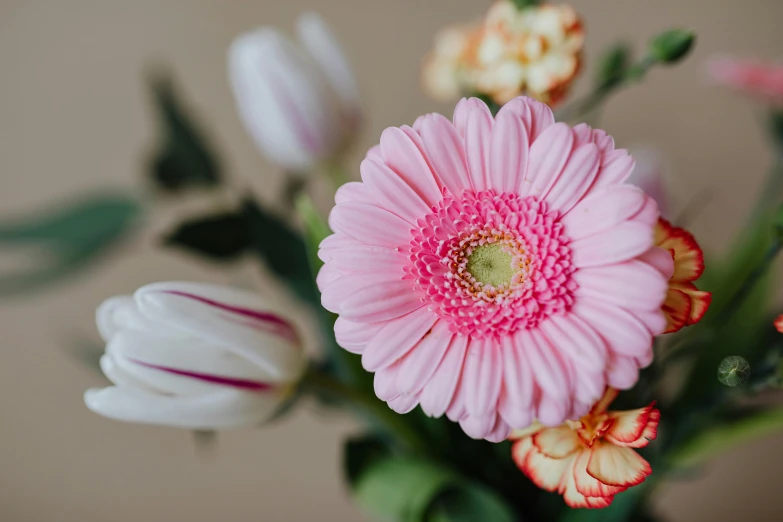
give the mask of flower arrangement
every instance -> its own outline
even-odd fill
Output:
[[[599,64],[594,90],[583,99],[568,99],[573,82],[584,69],[581,50],[589,33],[575,7],[524,0],[497,0],[478,23],[445,28],[422,63],[422,85],[435,99],[455,101],[453,115],[424,114],[409,125],[384,129],[358,166],[344,161],[362,126],[359,90],[335,36],[319,16],[308,12],[298,20],[298,42],[268,26],[237,37],[228,52],[227,67],[239,117],[260,151],[287,172],[287,184],[279,198],[289,215],[282,217],[248,194],[234,197],[228,210],[190,219],[168,234],[164,243],[217,262],[253,256],[287,286],[292,300],[319,318],[321,356],[309,357],[295,323],[276,302],[251,290],[204,283],[158,282],[102,303],[95,317],[106,348],[97,364],[112,385],[84,393],[87,408],[107,418],[207,432],[260,426],[285,414],[306,397],[315,397],[319,408],[348,411],[366,420],[366,434],[344,443],[345,479],[357,502],[378,519],[399,521],[654,520],[650,499],[656,486],[706,462],[715,453],[749,435],[783,428],[782,411],[745,400],[780,385],[782,315],[769,307],[770,267],[783,246],[780,165],[776,165],[763,194],[727,256],[705,257],[684,216],[674,218],[655,159],[639,161],[608,133],[591,125],[613,93],[643,79],[650,69],[683,61],[694,43],[694,34],[678,28],[656,35],[638,60],[623,45],[610,49]],[[47,274],[22,274],[3,283],[3,294],[17,293],[68,275],[128,234],[143,207],[131,196],[89,200],[39,221],[0,230],[0,240],[10,244],[40,242],[55,255]],[[172,195],[199,189],[221,195],[230,191],[216,154],[183,109],[170,79],[156,76],[153,86],[166,134],[148,169],[157,194]],[[748,92],[767,106],[774,145],[781,146],[781,68],[723,58],[709,67],[715,81]],[[311,198],[310,182],[319,175],[334,185],[334,204],[327,215]]]

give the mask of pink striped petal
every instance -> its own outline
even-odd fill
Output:
[[[421,405],[424,412],[431,417],[440,417],[446,412],[453,398],[457,385],[461,378],[463,363],[467,350],[468,340],[466,336],[455,336],[439,366],[422,391],[421,400]]]
[[[407,354],[401,362],[403,370],[400,372],[398,385],[401,391],[406,394],[418,393],[422,390],[436,371],[448,350],[452,340],[453,334],[449,331],[448,324],[444,321],[438,321],[432,329],[431,333],[422,340],[416,348]]]
[[[401,395],[389,401],[388,402],[389,407],[397,413],[400,414],[406,414],[413,410],[419,404],[419,398],[415,395]]]
[[[376,205],[379,203],[371,196],[367,186],[359,182],[348,182],[338,188],[335,194],[335,203],[339,205],[345,203],[364,203]]]
[[[374,373],[374,391],[377,397],[382,400],[388,402],[400,396],[401,392],[397,384],[398,377],[400,372],[401,363],[398,361],[391,365]]]
[[[614,227],[592,235],[576,240],[571,243],[573,265],[578,268],[582,268],[613,264],[632,259],[648,250],[653,245],[653,236],[651,228],[644,224],[636,222],[624,222]]]
[[[644,324],[631,313],[621,308],[591,298],[581,297],[574,303],[573,312],[596,330],[604,339],[612,352],[630,356],[637,356],[643,353],[648,349],[652,342],[651,336]]]
[[[322,296],[322,303],[326,309],[342,315],[347,319],[358,322],[381,322],[397,318],[418,309],[423,306],[420,297],[414,292],[410,281],[400,280],[382,281],[374,278],[374,273],[367,273],[347,276],[336,281],[324,288]]]
[[[595,182],[594,188],[600,188],[606,186],[621,184],[627,180],[634,168],[635,163],[632,157],[623,148],[609,153],[606,161],[602,164],[600,172]]]
[[[606,344],[593,328],[574,314],[566,315],[553,315],[543,322],[540,327],[542,331],[559,351],[571,359],[576,366],[583,367],[591,371],[601,371],[605,366],[608,354]]]
[[[528,195],[539,196],[561,173],[572,151],[573,143],[573,131],[569,126],[563,123],[556,123],[546,129],[530,147],[529,163],[526,176],[520,190],[521,195]]]
[[[483,417],[495,411],[502,383],[502,361],[500,351],[494,340],[474,340],[470,342],[463,369],[463,376],[466,395],[466,410],[472,417]]]
[[[441,190],[427,160],[424,156],[422,151],[404,129],[390,127],[383,131],[380,141],[381,150],[386,164],[395,172],[430,206],[436,204],[441,198]],[[415,133],[412,128],[410,132]]]
[[[484,102],[474,97],[464,102],[463,110],[464,114],[460,114],[459,118],[465,118],[463,130],[457,125],[459,112],[455,110],[455,125],[460,133],[464,140],[469,171],[473,186],[477,190],[486,190],[492,187],[487,183],[490,178],[490,152],[493,124],[493,118],[491,113]]]
[[[404,274],[403,268],[408,262],[408,257],[398,250],[384,247],[360,245],[344,249],[336,249],[332,251],[332,258],[326,267],[331,267],[345,273],[358,272],[368,272],[372,271],[379,272],[395,273],[397,277],[402,278]]]
[[[671,254],[663,248],[653,247],[639,257],[639,260],[644,262],[658,270],[667,281],[673,276],[675,268],[674,265],[674,260]]]
[[[489,180],[488,186],[500,192],[516,192],[527,174],[529,152],[529,137],[523,121],[515,112],[508,110],[501,110],[496,118],[491,137]]]
[[[329,217],[329,226],[336,232],[343,233],[363,244],[376,246],[396,248],[407,244],[411,239],[411,225],[401,218],[384,209],[364,203],[344,203],[334,207]]]
[[[547,338],[539,330],[521,330],[515,336],[515,341],[518,347],[524,350],[525,355],[531,366],[535,371],[534,375],[537,383],[542,390],[554,398],[567,398],[570,392],[571,387],[567,377],[567,372]]]
[[[549,107],[545,104],[528,97],[518,97],[505,104],[500,111],[512,112],[516,114],[524,123],[531,144],[548,128],[555,123],[554,115]]]
[[[504,385],[499,398],[498,409],[501,415],[510,426],[516,429],[525,428],[533,422],[534,377],[530,366],[523,354],[523,349],[517,345],[511,337],[506,336],[501,340],[502,366],[504,373],[503,381]]]
[[[472,188],[471,182],[467,169],[467,162],[463,142],[453,125],[448,119],[441,115],[433,113],[425,116],[421,126],[420,132],[427,156],[437,176],[446,188],[454,195],[459,195],[464,190]]]
[[[362,356],[362,365],[368,371],[375,371],[387,367],[402,357],[421,341],[438,320],[437,316],[424,307],[422,307],[404,316],[388,322],[373,338],[367,345]]]
[[[351,322],[343,317],[338,317],[334,326],[336,341],[341,347],[353,353],[361,354],[367,344],[380,330],[385,323],[375,324]]]
[[[590,297],[623,308],[632,310],[651,311],[658,310],[662,305],[668,290],[668,280],[663,277],[659,271],[646,263],[636,260],[632,260],[622,263],[582,269],[575,272],[573,276],[579,287],[575,295]]]
[[[429,213],[429,207],[419,196],[411,186],[407,184],[404,180],[381,161],[366,158],[360,165],[362,178],[373,198],[379,202],[381,207],[388,209],[411,224],[415,224],[417,219]]]
[[[635,216],[645,205],[647,197],[638,187],[627,185],[612,186],[597,190],[593,190],[582,200],[563,216],[561,221],[566,228],[567,234],[571,239],[579,239],[613,227]]]
[[[639,365],[633,357],[624,356],[619,354],[611,354],[606,372],[607,382],[610,387],[622,390],[626,390],[632,388],[638,380],[639,376]]]
[[[544,190],[542,197],[550,204],[552,209],[557,210],[562,213],[566,213],[578,203],[589,190],[599,170],[599,153],[596,145],[589,144],[577,148],[570,157],[560,176],[554,180],[551,186]]]

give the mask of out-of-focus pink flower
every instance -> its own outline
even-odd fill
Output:
[[[627,182],[637,186],[652,198],[656,200],[660,214],[664,217],[668,216],[670,209],[670,200],[665,181],[665,166],[661,152],[653,147],[643,146],[629,147],[629,151],[636,161],[635,167]]]
[[[754,59],[746,60],[728,57],[712,59],[708,65],[708,72],[714,81],[745,92],[772,104],[783,104],[783,63],[767,63]]]
[[[634,162],[606,133],[583,124],[573,127],[555,121],[549,106],[521,96],[504,105],[494,119],[485,103],[475,98],[460,101],[452,121],[438,114],[423,115],[412,127],[387,128],[361,165],[362,183],[349,183],[338,189],[329,221],[334,234],[323,241],[318,254],[325,263],[317,278],[324,307],[340,316],[335,327],[338,344],[362,357],[364,368],[375,373],[376,394],[401,414],[419,405],[430,416],[447,415],[471,436],[496,441],[505,439],[513,428],[524,428],[536,419],[553,426],[585,414],[609,386],[626,389],[636,383],[639,368],[652,361],[652,338],[666,328],[661,308],[667,289],[667,278],[644,257],[653,248],[653,229],[659,217],[655,201],[626,181]]]
[[[512,438],[516,439],[511,453],[519,468],[538,486],[546,490],[560,493],[569,506],[575,508],[602,508],[610,505],[616,494],[641,483],[653,472],[648,462],[633,449],[645,447],[656,438],[661,412],[654,407],[654,403],[640,409],[624,411],[607,411],[610,404],[617,395],[617,390],[608,389],[603,398],[580,420],[567,422],[559,427],[549,428],[539,425],[513,433]]]
[[[228,68],[239,116],[258,147],[270,160],[290,170],[305,171],[314,167],[317,163],[334,159],[354,137],[360,118],[358,90],[351,68],[332,32],[319,15],[310,11],[301,15],[297,21],[299,41],[295,42],[274,27],[263,27],[237,37],[232,44],[228,56]]]

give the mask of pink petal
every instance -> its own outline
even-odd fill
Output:
[[[451,122],[441,115],[433,113],[426,116],[422,123],[420,131],[427,156],[437,176],[446,188],[454,195],[459,195],[464,190],[472,188],[471,182],[467,169],[467,163],[464,146],[462,140]]]
[[[612,186],[597,190],[593,190],[560,219],[566,228],[566,234],[573,240],[580,239],[613,227],[632,218],[644,207],[647,198],[644,193],[638,188],[628,185]]]
[[[491,113],[484,102],[476,98],[472,98],[468,100],[463,100],[464,104],[455,111],[454,121],[458,131],[464,140],[469,171],[473,186],[477,190],[486,190],[492,187],[487,183],[490,178],[490,150],[494,120]]]
[[[398,387],[397,382],[402,362],[398,361],[393,364],[374,373],[374,392],[379,399],[387,402],[400,396],[401,392]]]
[[[449,330],[447,322],[441,320],[435,324],[430,335],[426,336],[416,348],[408,353],[401,362],[403,370],[400,374],[398,385],[402,392],[408,394],[417,393],[421,391],[436,371],[442,360],[447,352],[452,341],[453,335]]]
[[[533,404],[534,380],[531,368],[524,356],[520,347],[515,344],[511,337],[506,336],[501,339],[502,366],[504,371],[503,381],[504,385],[499,398],[498,409],[504,419],[515,429],[525,428],[533,422],[532,412]]]
[[[635,358],[614,353],[610,355],[606,372],[608,385],[615,389],[624,390],[632,388],[637,383],[639,376],[639,366]]]
[[[514,111],[502,110],[498,114],[491,135],[489,187],[501,192],[515,192],[522,183],[528,169],[529,143],[528,132],[522,119]]]
[[[594,298],[625,309],[646,311],[657,310],[662,306],[668,290],[668,280],[663,277],[660,272],[646,263],[636,260],[632,260],[622,263],[582,269],[575,272],[573,277],[579,286],[576,295]]]
[[[348,182],[338,188],[335,194],[335,204],[352,203],[364,203],[376,205],[379,203],[371,196],[367,186],[359,182]]]
[[[536,330],[521,330],[515,336],[515,341],[518,347],[524,351],[526,358],[530,363],[531,369],[533,369],[536,381],[543,391],[556,398],[568,398],[571,387],[567,377],[567,373],[554,348],[546,337],[540,332]]]
[[[403,218],[411,224],[415,224],[417,219],[429,213],[430,209],[412,187],[381,161],[365,158],[360,167],[362,178],[375,200],[384,208]]]
[[[379,322],[394,319],[418,309],[423,306],[419,296],[414,292],[410,281],[400,280],[392,280],[367,284],[373,280],[370,273],[347,276],[336,281],[325,288],[322,297],[322,303],[326,309],[342,315],[348,319],[359,322]]]
[[[404,267],[408,262],[408,257],[396,249],[358,244],[347,248],[331,250],[332,257],[326,267],[331,267],[347,274],[354,272],[381,272],[394,273],[391,277],[402,278],[404,274]]]
[[[515,113],[524,123],[531,144],[549,127],[555,123],[554,115],[549,107],[545,104],[528,97],[521,96],[514,99],[507,103],[502,107],[500,112],[506,111]]]
[[[653,245],[653,236],[651,228],[644,224],[636,222],[625,222],[616,226],[593,235],[576,240],[571,243],[573,265],[578,268],[583,268],[617,263],[629,260],[644,253]]]
[[[573,152],[559,177],[554,179],[550,188],[544,189],[542,196],[550,204],[552,209],[566,213],[581,200],[593,183],[599,168],[599,153],[596,145],[588,144],[578,148]]]
[[[413,312],[388,322],[367,345],[362,356],[362,366],[368,371],[375,371],[387,367],[399,359],[419,343],[439,318],[424,306]]]
[[[432,206],[441,199],[441,190],[427,160],[424,156],[422,151],[404,129],[390,127],[383,131],[380,141],[381,150],[386,164],[404,180],[424,200],[427,205]],[[416,133],[411,128],[411,132]]]
[[[650,265],[660,272],[667,281],[673,276],[675,271],[674,260],[671,254],[663,248],[653,247],[639,257],[640,260]]]
[[[405,414],[410,412],[418,405],[419,399],[416,395],[401,395],[389,401],[388,402],[389,407],[397,413],[400,414]]]
[[[345,234],[361,243],[368,245],[396,248],[407,244],[411,238],[411,225],[401,218],[384,209],[364,203],[344,203],[334,207],[329,217],[329,224],[333,231]]]
[[[472,438],[477,439],[483,439],[492,433],[498,421],[496,414],[488,414],[482,417],[471,416],[469,415],[459,420],[459,423],[465,433]]]
[[[469,345],[463,369],[463,376],[466,395],[466,409],[471,416],[482,417],[495,411],[502,383],[502,361],[500,351],[494,340],[472,340]]]
[[[566,315],[552,315],[539,326],[552,343],[562,353],[572,360],[575,365],[583,366],[591,371],[603,371],[608,354],[605,341],[597,334],[593,328],[574,314]]]
[[[621,184],[625,182],[633,171],[635,163],[632,157],[628,154],[626,150],[618,149],[608,154],[606,159],[601,168],[595,182],[594,188],[600,188],[602,187]]]
[[[423,411],[431,417],[440,417],[446,412],[453,398],[457,385],[461,379],[463,363],[467,350],[468,340],[466,336],[455,336],[446,354],[435,372],[422,391],[421,404]]]
[[[520,190],[521,195],[529,195],[538,196],[542,194],[544,189],[550,186],[562,171],[571,154],[573,145],[573,131],[569,126],[563,123],[556,123],[543,132],[530,148],[529,163],[526,176]]]
[[[380,330],[384,324],[359,323],[350,321],[342,317],[338,317],[334,326],[336,340],[339,345],[350,352],[361,354],[367,344]]]
[[[645,325],[631,313],[621,308],[587,297],[580,297],[575,303],[572,309],[574,313],[597,331],[608,344],[610,351],[629,356],[636,356],[643,353],[652,344],[652,338]]]

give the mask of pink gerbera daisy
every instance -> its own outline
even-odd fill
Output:
[[[395,410],[405,414],[419,404],[429,416],[448,415],[471,436],[500,442],[515,428],[525,428],[536,419],[550,427],[586,414],[608,386],[625,389],[636,383],[639,368],[652,361],[651,339],[667,327],[660,309],[667,290],[667,278],[649,258],[653,253],[653,229],[659,216],[655,202],[636,187],[623,184],[633,167],[633,159],[602,131],[556,123],[548,106],[521,96],[504,105],[495,119],[479,99],[461,100],[451,121],[438,114],[423,115],[412,127],[387,128],[361,165],[362,182],[348,183],[338,190],[329,223],[335,234],[322,241],[320,255],[325,264],[318,277],[324,307],[340,315],[335,327],[338,344],[362,356],[363,367],[375,374],[375,393]]]

